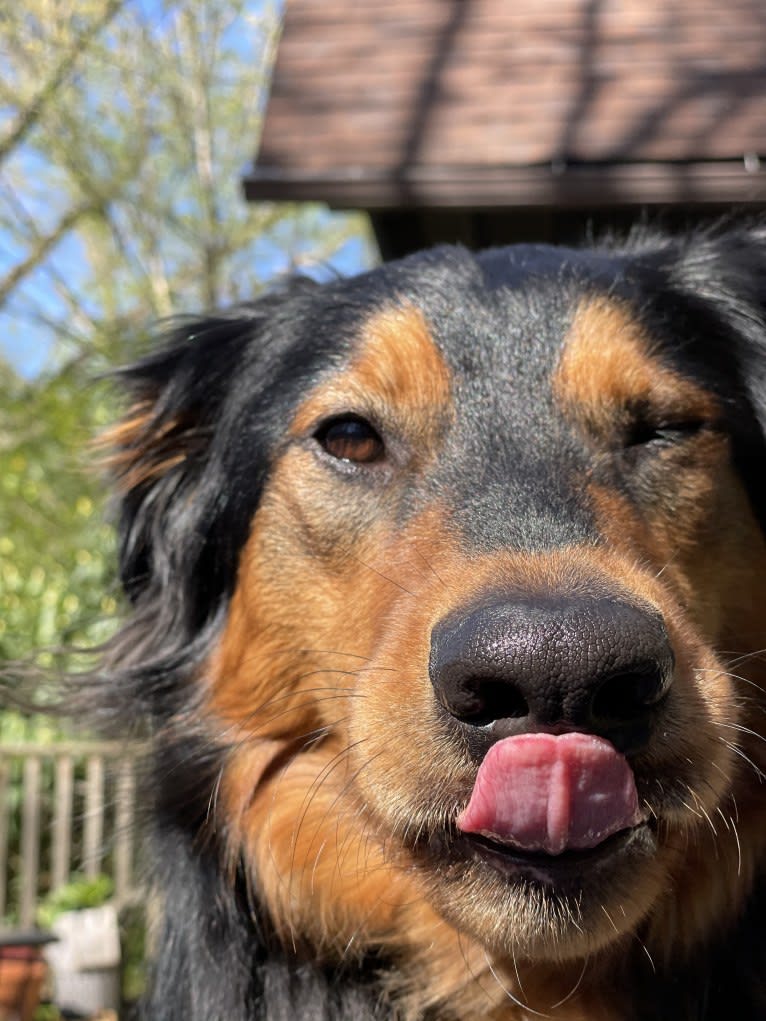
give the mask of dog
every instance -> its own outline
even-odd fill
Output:
[[[523,244],[475,253],[443,246],[324,285],[301,278],[230,312],[177,321],[154,352],[119,375],[129,410],[108,437],[119,511],[120,572],[130,612],[102,662],[102,713],[125,729],[136,722],[152,743],[145,797],[151,813],[150,854],[162,916],[145,1016],[158,1021],[564,1019],[568,1021],[632,1021],[766,1017],[765,624],[766,228],[731,224],[670,237],[645,230],[586,250]]]

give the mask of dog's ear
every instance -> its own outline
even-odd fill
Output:
[[[724,226],[692,233],[672,247],[670,264],[665,263],[673,291],[682,295],[687,317],[682,333],[686,350],[706,368],[708,384],[718,390],[725,409],[727,429],[733,440],[735,460],[762,528],[766,534],[766,224],[744,226]]]
[[[176,325],[158,352],[118,373],[118,377],[129,398],[129,409],[124,419],[106,434],[103,441],[111,450],[107,463],[114,477],[119,512],[120,574],[124,589],[133,603],[143,602],[171,584],[177,588],[187,574],[199,572],[207,529],[205,523],[215,499],[214,490],[218,472],[213,453],[216,436],[233,383],[241,369],[245,351],[257,328],[256,322],[244,315],[193,320]],[[203,585],[212,579],[198,578]]]
[[[283,409],[278,404],[290,388],[283,378],[292,373],[294,384],[300,374],[295,367],[294,337],[317,285],[302,280],[280,292],[226,314],[176,322],[155,353],[118,373],[118,381],[128,396],[128,414],[103,437],[110,452],[106,463],[114,478],[119,524],[119,560],[121,581],[146,634],[171,636],[177,645],[200,639],[208,626],[219,617],[236,582],[238,555],[247,537],[267,467],[270,445]]]

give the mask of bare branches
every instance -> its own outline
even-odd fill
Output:
[[[29,133],[39,120],[46,107],[54,101],[59,90],[66,81],[90,44],[103,30],[122,7],[125,0],[108,0],[100,14],[79,33],[74,36],[71,41],[63,50],[57,63],[39,90],[22,106],[10,128],[0,140],[0,166],[15,148],[22,144]]]
[[[257,143],[268,66],[273,56],[278,17],[266,4],[256,10],[245,0],[161,0],[152,5],[114,0],[27,0],[0,21],[0,224],[0,336],[7,334],[2,318],[14,313],[39,332],[49,322],[56,350],[92,347],[119,360],[130,342],[120,339],[121,330],[135,338],[138,323],[208,308],[258,293],[263,277],[333,255],[359,227],[359,220],[283,204],[247,205],[241,194],[240,176]]]
[[[39,266],[57,244],[85,217],[96,212],[100,207],[100,202],[94,203],[91,199],[87,199],[69,208],[49,233],[37,239],[25,257],[13,266],[11,270],[0,279],[0,307],[21,280]]]

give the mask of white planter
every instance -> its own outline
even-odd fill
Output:
[[[47,947],[46,954],[52,973],[54,988],[54,1002],[61,1008],[66,1008],[88,1015],[104,1010],[118,1010],[120,995],[120,950],[117,914],[112,905],[63,913],[54,921],[52,929],[60,941]]]

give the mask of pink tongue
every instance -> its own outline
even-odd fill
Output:
[[[503,739],[491,746],[479,769],[469,804],[456,821],[462,832],[480,834],[525,851],[539,851],[554,855],[564,851],[593,848],[616,832],[636,825],[641,821],[633,772],[625,758],[605,739],[580,733],[567,733],[562,735],[526,734]]]

